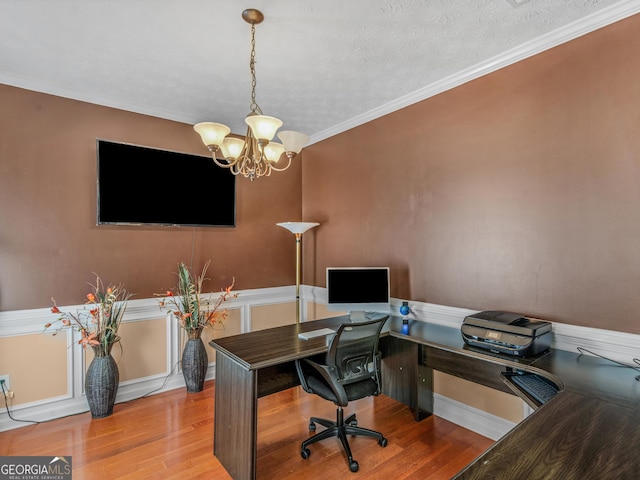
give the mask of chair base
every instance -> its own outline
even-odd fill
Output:
[[[347,435],[352,435],[367,436],[377,438],[379,444],[383,447],[387,446],[387,440],[381,433],[371,430],[359,427],[357,425],[356,414],[351,414],[345,421],[342,407],[337,407],[336,421],[315,417],[311,417],[309,425],[310,431],[315,431],[315,424],[317,423],[327,428],[326,429],[302,442],[301,449],[301,454],[302,458],[307,459],[311,453],[308,446],[319,441],[332,437],[338,437],[342,444],[346,454],[349,467],[352,472],[357,472],[359,468],[358,462],[353,459],[350,447],[348,442]]]

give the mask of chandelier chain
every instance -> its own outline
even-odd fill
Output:
[[[255,25],[253,22],[251,25],[251,48],[250,61],[251,83],[252,91],[251,95],[251,99],[250,112],[262,115],[263,114],[261,110],[256,101],[256,88],[257,80],[256,82],[255,61]]]

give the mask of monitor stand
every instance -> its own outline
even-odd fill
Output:
[[[365,311],[350,311],[349,314],[351,322],[363,322],[367,320]]]

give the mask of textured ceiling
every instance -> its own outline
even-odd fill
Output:
[[[0,0],[0,82],[25,88],[188,123],[209,120],[228,124],[236,134],[246,130],[243,120],[250,106],[249,47],[250,27],[240,18],[244,8],[259,8],[266,20],[256,27],[257,100],[264,113],[282,118],[285,129],[305,131],[316,141],[349,128],[636,13],[640,12],[640,0],[426,0],[392,1],[357,0]]]

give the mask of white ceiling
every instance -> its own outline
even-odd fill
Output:
[[[257,100],[264,113],[282,118],[285,129],[305,131],[318,141],[629,16],[640,12],[640,0],[296,0],[0,0],[0,82],[20,87],[188,123],[209,120],[228,124],[235,133],[245,133],[244,117],[250,110],[249,48],[250,28],[240,17],[244,8],[257,8],[265,14],[265,21],[256,27]]]

